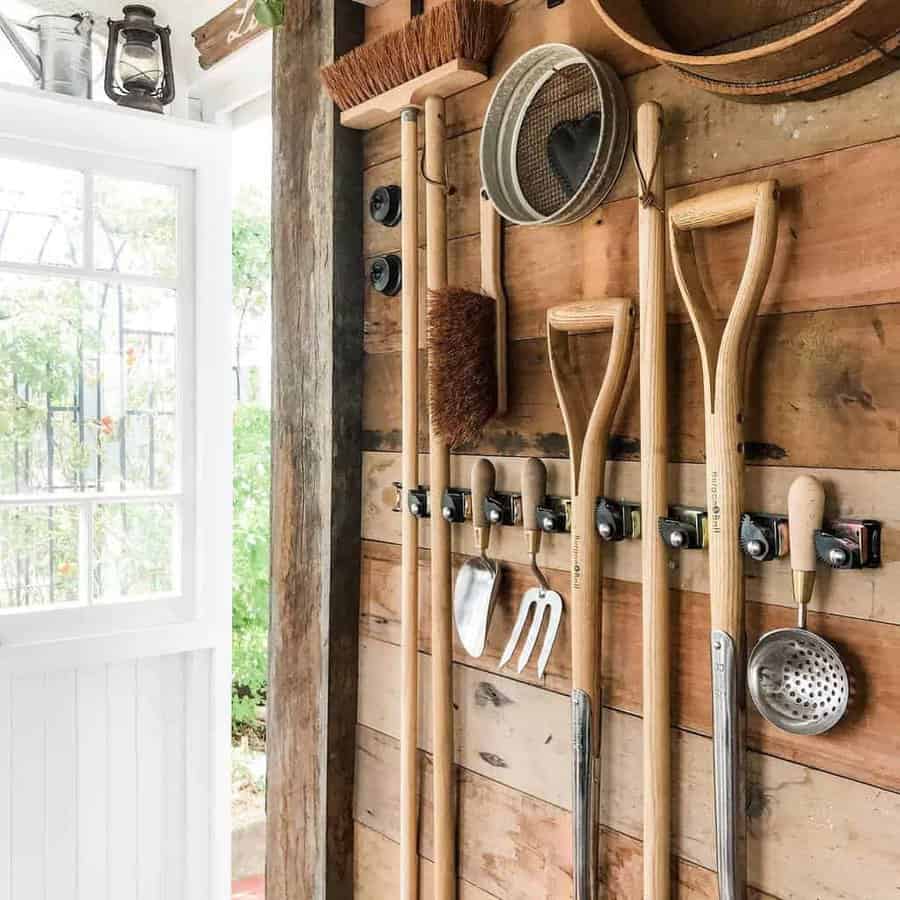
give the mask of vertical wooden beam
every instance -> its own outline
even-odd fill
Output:
[[[363,8],[350,0],[285,0],[285,25],[277,31],[274,44],[273,291],[274,350],[272,560],[268,752],[267,897],[271,900],[348,900],[352,895],[352,815],[357,679],[357,632],[360,560],[362,305],[362,155],[360,134],[341,129],[335,108],[320,88],[319,69],[363,39]]]

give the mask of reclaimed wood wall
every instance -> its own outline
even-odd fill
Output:
[[[775,177],[783,186],[778,254],[753,341],[746,508],[785,512],[787,487],[798,472],[812,470],[827,484],[829,513],[875,517],[885,522],[883,569],[821,574],[809,625],[841,647],[854,675],[854,697],[850,717],[829,736],[802,739],[778,732],[752,712],[749,724],[749,878],[757,898],[776,900],[886,900],[900,893],[900,568],[896,547],[900,513],[900,145],[900,73],[834,99],[768,106],[732,103],[694,90],[611,36],[586,0],[569,0],[549,11],[543,0],[514,0],[511,23],[494,64],[495,78],[526,48],[547,41],[569,41],[610,62],[622,74],[632,102],[655,99],[666,108],[666,177],[669,202],[733,183]],[[455,677],[460,823],[461,899],[570,897],[569,639],[565,620],[546,677],[495,671],[522,593],[530,583],[522,534],[505,528],[492,547],[505,564],[505,580],[483,659],[470,659],[458,647]],[[357,896],[377,900],[396,895],[399,882],[399,516],[390,511],[399,470],[400,400],[399,301],[370,292],[365,299],[363,536],[355,815]],[[548,462],[551,492],[566,494],[566,442],[546,357],[544,324],[547,307],[581,298],[637,294],[636,179],[630,161],[608,202],[583,223],[561,228],[505,229],[505,280],[510,302],[510,409],[469,452],[495,461],[501,489],[518,490],[522,457],[538,454]],[[602,874],[608,898],[635,900],[641,895],[641,790],[640,545],[626,541],[605,550],[603,671],[605,679]],[[673,799],[678,898],[715,898],[706,555],[685,553],[674,558]],[[450,281],[478,286],[478,148],[482,119],[495,79],[449,101]],[[704,505],[702,397],[697,346],[674,289],[670,289],[671,487],[673,501]],[[421,552],[421,878],[429,897],[431,853],[428,527]],[[794,620],[786,563],[747,564],[749,638]],[[639,420],[636,361],[614,431],[607,494],[638,499]],[[742,269],[748,229],[741,224],[698,238],[712,296],[726,309]],[[365,191],[399,180],[399,129],[394,123],[365,135]],[[409,10],[407,0],[389,0],[367,11],[367,40],[402,24]],[[565,595],[569,584],[566,538],[546,539],[543,562],[553,585]],[[399,233],[365,219],[365,258],[399,249]],[[599,336],[583,340],[587,377],[600,378],[607,340]],[[454,457],[453,483],[466,485],[473,455]],[[471,549],[470,529],[456,527],[453,541],[460,555]]]

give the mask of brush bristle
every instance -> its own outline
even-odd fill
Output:
[[[465,59],[483,64],[489,60],[502,34],[507,18],[506,8],[488,0],[449,0],[420,16],[414,17],[401,29],[354,49],[321,71],[322,80],[327,91],[341,110],[347,110],[456,59]]]
[[[427,337],[429,365],[429,402],[432,426],[445,440],[452,450],[473,445],[478,439],[484,427],[497,410],[496,335],[496,307],[494,299],[483,294],[458,288],[449,288],[445,291],[429,293]]]

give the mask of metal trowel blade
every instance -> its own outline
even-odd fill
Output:
[[[481,657],[485,650],[487,634],[500,580],[500,568],[492,561],[486,558],[476,557],[466,561],[458,572],[455,585],[453,605],[455,625],[463,648],[472,657]]]

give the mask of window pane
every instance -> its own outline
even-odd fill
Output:
[[[177,243],[176,239],[177,193],[175,187],[97,175],[94,180],[95,210],[94,245],[95,265],[97,269],[137,275],[173,277],[177,274]]]
[[[0,506],[0,609],[41,606],[77,602],[79,585],[78,570],[78,540],[79,520],[78,511],[70,507],[44,507]]]
[[[172,556],[175,539],[176,518],[173,503],[150,503],[145,504],[101,504],[96,507],[94,515],[94,553],[92,587],[94,602],[114,602],[119,600],[175,591],[174,570]]]
[[[0,261],[6,262],[68,266],[80,266],[83,262],[83,210],[84,178],[80,172],[6,158],[0,158]]]
[[[0,495],[65,490],[120,492],[131,490],[168,490],[175,484],[176,295],[169,291],[26,276],[0,275]]]

